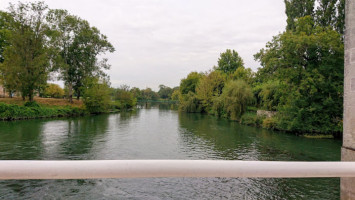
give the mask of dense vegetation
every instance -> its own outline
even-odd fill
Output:
[[[263,66],[254,73],[250,68],[246,68],[242,59],[235,50],[228,49],[220,55],[217,66],[205,73],[192,72],[185,78],[181,80],[179,91],[180,110],[188,112],[202,112],[239,121],[244,124],[260,126],[267,128],[310,134],[333,134],[342,132],[342,122],[344,47],[343,43],[344,21],[344,0],[319,0],[316,8],[315,0],[285,0],[287,19],[286,31],[274,37],[265,47],[255,54],[255,58]],[[274,115],[268,117],[255,114],[257,109],[273,111]]]
[[[1,102],[0,103],[0,120],[11,120],[26,119],[41,118],[56,117],[60,117],[79,116],[87,114],[86,110],[83,109],[78,107],[68,106],[57,106],[53,107],[47,106],[41,106],[35,102],[33,100],[32,102],[28,102],[24,105],[23,106],[12,104],[8,104]]]
[[[137,101],[179,101],[180,111],[206,113],[235,120],[245,124],[299,133],[320,134],[340,133],[342,129],[342,120],[344,47],[343,42],[345,0],[285,0],[287,23],[285,31],[277,35],[262,49],[253,56],[260,62],[261,68],[254,72],[246,66],[237,51],[229,49],[221,53],[216,66],[204,73],[192,72],[182,79],[179,87],[171,88],[164,85],[159,85],[159,91],[155,92],[151,88],[141,89],[123,85],[118,88],[111,88],[108,76],[103,71],[110,68],[106,58],[100,59],[105,52],[114,52],[114,48],[104,35],[95,27],[90,26],[89,22],[71,14],[67,10],[49,9],[43,2],[10,4],[8,12],[0,11],[0,84],[4,86],[10,97],[14,94],[32,102],[36,94],[42,97],[65,98],[72,102],[73,97],[83,100],[83,107],[87,112],[94,113],[131,109],[136,105]],[[26,106],[1,104],[0,119],[10,119],[52,116],[67,116],[73,113],[85,113],[69,107],[53,109],[45,106]],[[66,84],[64,89],[54,84],[47,84],[54,74]],[[256,110],[273,111],[271,116],[257,115]]]

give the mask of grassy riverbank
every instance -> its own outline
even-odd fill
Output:
[[[313,131],[305,132],[299,132],[291,131],[281,128],[283,127],[279,124],[283,122],[276,116],[273,117],[259,116],[254,112],[250,110],[249,111],[243,114],[238,122],[241,124],[251,126],[268,129],[271,130],[282,131],[291,133],[302,136],[306,138],[321,139],[330,139],[339,138],[341,134],[337,133],[318,133]]]
[[[82,105],[80,101],[72,104],[68,103],[63,99],[51,99],[37,98],[38,103],[36,102],[25,102],[16,98],[8,99],[4,98],[0,100],[0,120],[14,120],[27,119],[44,118],[63,117],[76,116],[80,116],[84,115],[88,113]]]

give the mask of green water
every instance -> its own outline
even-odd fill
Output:
[[[206,115],[179,113],[162,105],[139,109],[134,112],[67,119],[37,120],[6,122],[0,122],[0,159],[5,160],[23,159],[36,160],[68,160],[123,159],[214,159],[237,160],[312,161],[340,161],[341,140],[330,140],[308,139],[287,134],[240,125],[236,123]],[[205,178],[146,178],[142,179],[109,179],[87,180],[42,180],[0,181],[0,199],[335,199],[339,199],[340,182],[339,178],[305,179]]]

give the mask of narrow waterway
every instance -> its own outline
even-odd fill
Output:
[[[288,134],[240,125],[236,123],[206,115],[181,113],[167,108],[163,105],[148,107],[133,112],[66,119],[36,120],[5,122],[0,122],[0,160],[15,160],[19,159],[34,160],[74,160],[119,159],[207,159],[281,161],[340,161],[341,140],[330,140],[308,139]],[[109,179],[87,180],[42,180],[0,181],[0,199],[339,199],[340,179],[336,178],[288,179],[228,178],[146,178],[144,179]]]

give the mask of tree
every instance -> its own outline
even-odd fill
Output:
[[[296,25],[298,19],[306,16],[310,16],[315,23],[316,24],[324,28],[331,27],[343,36],[344,32],[345,24],[345,0],[317,0],[317,5],[315,0],[285,0],[286,11],[287,19],[287,25],[286,30],[291,31],[295,31]]]
[[[46,88],[45,89],[44,95],[45,97],[58,98],[62,98],[64,95],[64,91],[59,85],[55,84],[48,84]]]
[[[337,12],[336,4],[338,0],[318,0],[318,4],[319,4],[315,13],[316,15],[316,21],[320,26],[325,27],[329,26],[334,27],[336,26],[336,10]]]
[[[85,82],[85,86],[86,86],[83,90],[83,101],[86,108],[90,113],[95,113],[93,114],[106,112],[109,108],[111,102],[110,93],[110,88],[108,82],[104,80],[100,80],[96,78],[88,78]]]
[[[236,51],[234,50],[227,49],[226,52],[220,54],[220,58],[218,60],[218,66],[216,69],[226,74],[231,74],[235,72],[239,67],[243,67],[244,65],[244,63],[242,59]]]
[[[258,94],[262,101],[261,103],[263,108],[268,110],[275,111],[276,111],[279,105],[281,96],[282,95],[281,91],[280,82],[276,80],[270,80],[261,85],[261,90],[259,94]]]
[[[337,15],[336,22],[335,27],[336,25],[336,31],[344,37],[345,23],[345,0],[339,0],[339,1],[337,5]]]
[[[157,96],[159,95],[150,88],[147,88],[141,91],[142,96],[142,100],[157,100],[159,96]]]
[[[106,36],[100,33],[100,31],[95,27],[91,27],[89,23],[85,20],[83,20],[78,17],[71,15],[65,10],[51,10],[48,17],[48,20],[51,24],[52,29],[57,33],[54,41],[57,45],[62,59],[61,72],[61,79],[65,81],[65,83],[68,87],[69,93],[69,101],[72,101],[72,90],[74,90],[77,95],[77,99],[80,99],[81,94],[81,90],[84,86],[83,80],[89,77],[105,77],[106,75],[102,70],[111,68],[107,63],[107,59],[98,60],[98,56],[108,51],[113,52],[115,50],[111,43],[109,43]]]
[[[4,91],[7,90],[10,97],[12,97],[12,93],[15,92],[17,85],[15,81],[14,82],[15,78],[10,78],[11,74],[6,73],[6,69],[2,64],[4,61],[4,50],[11,44],[9,43],[11,31],[10,30],[10,25],[12,24],[13,20],[10,15],[6,12],[0,11],[0,85],[4,86]]]
[[[181,94],[188,94],[190,92],[195,93],[196,88],[199,82],[199,81],[203,75],[199,73],[195,72],[191,72],[187,77],[181,80],[180,84],[180,88]]]
[[[137,100],[133,93],[129,90],[129,86],[125,85],[121,85],[121,87],[119,88],[114,89],[113,94],[113,100],[118,101],[120,106],[120,108],[127,109],[131,108],[136,105]]]
[[[287,19],[287,25],[286,30],[291,30],[291,31],[295,30],[295,24],[298,18],[304,17],[307,16],[313,16],[314,14],[314,8],[315,0],[284,0],[286,8],[285,13],[286,11]]]
[[[1,72],[3,76],[5,83],[12,86],[16,85],[16,89],[20,90],[24,99],[28,95],[29,101],[33,101],[34,91],[35,89],[45,85],[53,66],[51,60],[52,60],[51,47],[48,38],[51,38],[48,27],[45,20],[46,14],[48,10],[47,6],[43,2],[33,3],[27,3],[27,4],[19,2],[17,6],[10,3],[9,14],[13,20],[10,27],[10,33],[9,44],[4,51],[4,62],[1,68]]]
[[[173,92],[173,89],[164,85],[159,85],[159,89],[158,94],[160,98],[165,99],[170,99]]]
[[[220,71],[212,71],[202,77],[196,89],[197,98],[201,101],[202,107],[205,112],[210,112],[211,109],[213,105],[214,98],[219,97],[222,93],[223,88],[225,83],[225,78]]]
[[[270,78],[279,80],[281,96],[279,106],[279,111],[281,111],[283,120],[283,128],[287,130],[298,131],[310,131],[326,133],[334,131],[340,131],[341,127],[339,121],[342,119],[343,103],[342,97],[343,93],[344,47],[340,34],[329,28],[328,29],[314,24],[309,16],[297,20],[295,32],[285,32],[279,35],[267,44],[267,48],[262,50],[254,56],[260,61],[263,68],[259,70],[261,74],[266,74]]]
[[[232,81],[227,82],[220,97],[216,99],[214,110],[219,116],[222,110],[227,116],[228,117],[233,120],[238,120],[241,116],[246,110],[248,105],[249,105],[253,102],[254,98],[251,88],[245,81],[241,80],[235,80],[237,81],[232,80]]]
[[[5,48],[9,45],[10,31],[10,24],[12,23],[12,19],[10,15],[8,13],[1,11],[0,12],[0,63],[3,63],[4,61],[4,55],[3,55]]]
[[[252,84],[254,76],[254,73],[251,68],[249,68],[239,67],[232,75],[231,73],[231,77],[233,80],[237,80],[240,79],[245,81],[246,83],[251,84]]]

